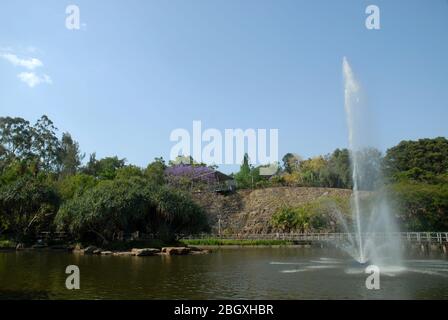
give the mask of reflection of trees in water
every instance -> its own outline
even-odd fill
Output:
[[[0,300],[45,300],[50,298],[49,294],[50,293],[46,291],[32,290],[6,290],[0,289]]]
[[[21,299],[25,300],[36,299],[51,299],[51,292],[62,292],[71,293],[75,292],[66,289],[65,284],[66,276],[65,271],[66,265],[78,263],[72,259],[76,255],[71,255],[67,260],[67,255],[63,253],[49,252],[8,252],[6,253],[0,253],[0,281],[2,288],[0,288],[0,300],[5,299]],[[43,285],[46,290],[41,290]]]

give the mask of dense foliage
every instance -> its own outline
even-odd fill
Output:
[[[323,231],[328,232],[341,232],[339,215],[347,216],[349,213],[349,199],[340,197],[325,197],[318,200],[305,203],[295,207],[282,207],[274,214],[271,220],[271,225],[276,231],[287,232],[299,232],[303,233],[307,232],[319,232]]]
[[[145,233],[157,234],[160,238],[170,240],[174,235],[204,231],[207,227],[204,213],[186,194],[164,187],[158,186],[143,178],[137,177],[101,181],[94,187],[76,196],[62,205],[55,219],[56,224],[60,230],[67,231],[78,239],[91,239],[105,243],[117,239],[119,234],[138,231]]]
[[[24,176],[0,187],[0,225],[3,230],[10,234],[17,240],[24,240],[34,237],[38,231],[43,230],[51,223],[54,216],[57,211],[59,199],[52,185],[44,181],[28,176]]]
[[[405,230],[418,231],[448,231],[448,184],[430,184],[417,182],[400,182],[389,187],[391,198],[396,200],[396,207],[399,213],[400,223]]]
[[[175,189],[165,181],[165,172],[166,166],[162,158],[157,158],[144,169],[131,165],[126,165],[126,160],[115,156],[98,159],[93,153],[84,167],[80,164],[84,156],[80,152],[79,146],[69,133],[63,133],[60,140],[57,136],[57,129],[48,117],[43,116],[33,125],[21,118],[0,117],[0,237],[21,241],[32,241],[43,231],[66,231],[71,239],[76,240],[103,243],[113,241],[118,234],[137,231],[153,234],[168,241],[178,235],[206,231],[208,227],[203,210],[194,203],[189,194]]]
[[[43,116],[33,124],[21,118],[0,117],[0,240],[31,241],[42,231],[65,230],[73,240],[98,242],[102,243],[113,241],[119,234],[138,231],[155,234],[160,238],[170,239],[176,235],[207,231],[207,224],[203,210],[192,201],[190,192],[196,190],[212,190],[206,186],[212,182],[215,168],[196,162],[190,157],[182,157],[189,165],[177,161],[166,164],[162,158],[157,158],[144,168],[128,164],[126,160],[114,156],[97,159],[95,154],[90,155],[85,164],[78,144],[67,131],[58,138],[57,129],[48,117]],[[404,141],[387,151],[384,157],[378,150],[370,149],[352,155],[348,149],[337,149],[331,154],[304,159],[295,154],[289,153],[282,158],[283,163],[273,175],[267,176],[259,174],[263,166],[252,167],[246,154],[239,171],[233,175],[238,188],[259,188],[273,186],[293,186],[353,188],[350,157],[356,156],[366,175],[357,183],[362,190],[374,190],[379,186],[377,177],[386,182],[386,190],[396,202],[396,212],[404,230],[435,231],[448,231],[448,140],[440,137],[433,139],[423,139],[416,141]],[[337,231],[337,212],[348,212],[348,202],[340,199],[321,199],[295,208],[284,207],[273,216],[272,225],[274,229],[285,231]]]
[[[389,149],[383,157],[380,151],[373,149],[366,149],[353,154],[347,149],[336,149],[332,154],[305,159],[293,153],[287,153],[282,159],[283,165],[277,174],[267,178],[258,175],[260,167],[254,167],[250,165],[248,157],[245,157],[239,172],[235,174],[238,188],[253,188],[275,186],[319,187],[342,188],[352,188],[353,184],[351,162],[351,158],[356,157],[364,175],[360,177],[357,182],[359,190],[386,192],[396,201],[395,212],[400,222],[402,230],[448,231],[448,208],[446,204],[448,197],[447,191],[448,183],[448,139],[441,137],[432,139],[421,139],[417,141],[402,141],[396,146]],[[328,230],[328,225],[324,225],[321,229],[317,228],[313,219],[316,215],[316,209],[322,210],[323,206],[309,203],[301,207],[295,208],[282,208],[273,218],[272,222],[273,226],[284,231],[291,230]],[[328,212],[323,216],[329,216]]]
[[[448,140],[442,136],[434,139],[421,139],[417,141],[402,141],[396,146],[388,150],[385,159],[385,169],[388,175],[392,178],[398,179],[403,178],[409,178],[415,180],[430,181],[441,175],[447,176],[448,172]]]

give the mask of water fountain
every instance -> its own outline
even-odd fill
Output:
[[[269,263],[274,267],[280,268],[279,272],[285,274],[294,274],[302,286],[305,281],[320,281],[324,277],[328,277],[328,283],[334,284],[335,275],[339,276],[338,272],[343,272],[352,276],[358,289],[360,281],[365,282],[366,267],[373,265],[378,266],[381,274],[385,279],[398,276],[407,272],[406,278],[396,279],[393,286],[389,286],[389,292],[385,295],[393,298],[402,297],[407,297],[409,285],[409,277],[415,277],[409,274],[417,273],[419,277],[425,276],[434,286],[445,285],[448,278],[448,264],[447,260],[420,258],[409,259],[412,255],[406,254],[407,260],[402,259],[402,248],[400,236],[387,193],[384,191],[381,173],[381,159],[379,151],[374,149],[376,137],[372,128],[372,118],[369,113],[362,91],[346,58],[343,58],[343,65],[345,108],[348,126],[350,157],[352,169],[353,190],[351,200],[351,214],[346,214],[337,210],[338,206],[334,206],[333,211],[339,219],[340,224],[343,234],[337,234],[334,244],[348,254],[351,258],[341,257],[340,252],[324,251],[324,257],[318,254],[310,259],[307,252],[305,257],[297,259],[285,259]],[[331,286],[337,297],[342,292],[346,293],[352,290],[346,277],[342,277],[343,283]],[[352,291],[365,297],[379,297],[374,295],[370,296],[370,290],[365,290],[361,292],[356,290]],[[437,277],[443,280],[434,280],[429,277]],[[319,273],[318,277],[312,274]]]
[[[382,190],[381,170],[379,153],[373,148],[375,137],[371,128],[371,121],[362,91],[345,56],[343,62],[345,109],[349,134],[349,146],[352,170],[353,190],[351,201],[351,221],[339,213],[341,224],[348,235],[348,239],[341,247],[361,264],[369,263],[381,266],[401,266],[401,246],[399,237],[393,236],[399,231],[393,218],[387,196]]]

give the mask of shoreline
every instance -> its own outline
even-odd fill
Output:
[[[21,244],[0,247],[0,252],[65,252],[74,254],[112,256],[144,256],[167,255],[182,255],[205,254],[217,249],[267,248],[272,248],[276,249],[285,248],[301,248],[305,249],[318,248],[335,248],[334,244],[330,242],[309,242],[295,243],[291,241],[275,240],[265,241],[243,240],[234,240],[228,241],[221,239],[214,239],[193,240],[181,240],[175,244],[168,244],[160,246],[149,243],[129,244],[117,248],[107,246],[103,248],[92,245],[83,246],[80,244],[63,244],[53,245],[37,244],[30,246],[25,246]],[[448,244],[428,243],[402,243],[403,251],[417,251],[421,253],[426,253],[437,252],[448,255]]]

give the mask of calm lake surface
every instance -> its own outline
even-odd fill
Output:
[[[71,253],[53,252],[0,252],[0,299],[385,299],[448,299],[448,260],[444,255],[408,257],[404,262],[404,270],[382,270],[380,280],[381,290],[368,290],[365,286],[366,275],[364,269],[343,253],[335,249],[280,247],[282,248],[241,248],[217,249],[207,255],[135,257],[77,255]],[[65,267],[73,264],[79,266],[81,275],[81,290],[66,290],[65,285]]]

